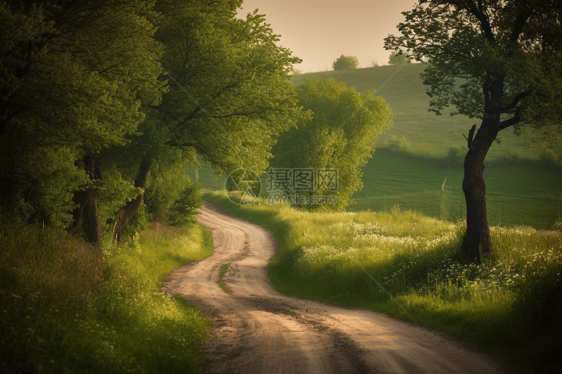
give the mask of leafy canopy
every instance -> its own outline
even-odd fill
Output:
[[[336,195],[337,205],[327,207],[339,211],[352,203],[351,195],[363,187],[361,169],[372,156],[376,140],[381,133],[389,127],[392,117],[390,108],[381,96],[371,97],[372,92],[362,95],[353,88],[346,88],[345,84],[331,80],[306,80],[296,88],[300,104],[313,113],[313,119],[300,121],[298,127],[283,134],[274,148],[274,156],[273,165],[278,168],[297,168],[338,169],[338,188],[335,194],[328,190],[318,191],[317,195]]]
[[[160,59],[161,49],[154,39],[156,14],[153,10],[154,1],[128,0],[41,1],[33,3],[13,0],[0,2],[0,127],[0,202],[4,213],[13,213],[25,219],[58,225],[65,225],[70,217],[68,213],[73,207],[72,193],[88,182],[85,175],[75,164],[85,153],[95,153],[108,146],[125,144],[128,136],[134,133],[144,117],[141,106],[157,104],[164,89],[163,82],[157,81],[160,71],[149,59]]]
[[[561,72],[562,30],[560,22],[562,14],[562,2],[554,0],[440,0],[435,1],[421,1],[410,11],[403,13],[406,20],[398,25],[400,36],[389,35],[385,40],[385,49],[403,51],[409,57],[420,61],[423,57],[430,58],[431,63],[422,75],[431,98],[430,109],[440,115],[446,106],[452,105],[456,108],[451,114],[462,114],[472,118],[497,118],[497,123],[491,131],[499,131],[512,125],[518,129],[524,124],[532,123],[537,126],[560,124],[562,103],[555,93],[561,88]]]
[[[224,174],[234,169],[245,167],[260,173],[264,172],[271,155],[270,151],[278,135],[295,125],[296,121],[306,116],[297,105],[297,98],[290,80],[292,66],[301,61],[290,50],[278,46],[279,36],[274,34],[262,15],[255,12],[247,14],[245,19],[235,18],[237,8],[242,1],[225,1],[218,4],[214,1],[204,0],[196,2],[163,0],[156,5],[165,18],[156,36],[166,46],[162,66],[168,74],[170,88],[159,108],[159,120],[168,127],[169,135],[168,145],[193,149],[219,173]]]

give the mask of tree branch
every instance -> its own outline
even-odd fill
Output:
[[[516,114],[511,118],[507,120],[500,122],[498,131],[500,131],[504,129],[514,125],[520,122],[522,118],[521,117],[520,110],[518,110]]]
[[[469,136],[467,140],[468,144],[469,151],[473,149],[472,145],[475,133],[476,127],[476,125],[473,125],[471,129],[469,131]]]
[[[481,2],[479,2],[479,10],[475,5],[472,1],[466,5],[466,10],[470,12],[473,15],[480,21],[480,25],[485,34],[486,38],[491,44],[495,44],[496,41],[489,20],[484,12],[483,7]]]
[[[517,18],[515,22],[514,28],[509,40],[514,43],[518,40],[523,30],[523,29],[531,15],[533,11],[532,7],[529,7],[527,11],[527,12],[520,14]]]
[[[249,117],[255,113],[253,112],[244,113],[242,112],[235,112],[229,114],[218,116],[211,116],[212,118],[219,119],[227,118],[237,116],[242,116]]]
[[[520,101],[527,97],[531,95],[531,91],[525,91],[520,93],[515,96],[510,104],[502,107],[499,112],[502,113],[508,112],[514,109]]]

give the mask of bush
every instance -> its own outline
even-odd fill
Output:
[[[404,54],[400,54],[397,52],[393,53],[392,52],[389,58],[389,64],[392,65],[400,65],[405,62],[409,63],[411,62]]]
[[[560,145],[559,147],[551,148],[542,148],[539,155],[539,158],[543,161],[555,166],[562,166],[562,148]]]
[[[338,59],[334,61],[332,66],[334,70],[356,69],[358,64],[358,61],[356,57],[352,56],[345,56],[342,54]]]
[[[169,211],[168,218],[169,223],[175,226],[180,226],[195,223],[195,215],[199,213],[199,209],[202,203],[202,195],[199,186],[191,182],[190,182],[186,188],[181,193],[179,199],[174,202]]]
[[[464,148],[460,146],[454,146],[449,148],[448,152],[447,159],[449,166],[458,166],[463,165],[463,163],[465,156],[466,152]]]
[[[411,143],[407,141],[408,140],[404,137],[398,138],[394,135],[391,135],[390,139],[388,141],[388,148],[395,151],[410,152],[412,152],[413,149]]]

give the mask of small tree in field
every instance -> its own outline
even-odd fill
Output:
[[[334,70],[355,69],[357,68],[358,62],[357,58],[353,56],[345,56],[342,54],[338,59],[334,61],[332,66]]]
[[[410,63],[410,59],[406,59],[408,58],[403,54],[397,52],[395,53],[391,53],[390,57],[389,58],[389,64],[392,65],[400,65],[407,61],[407,63]]]
[[[372,156],[375,143],[379,135],[389,127],[392,116],[391,109],[381,96],[372,97],[371,92],[362,95],[353,88],[346,88],[346,84],[330,80],[307,80],[296,87],[299,103],[304,110],[312,112],[312,117],[299,121],[298,128],[292,129],[281,135],[271,152],[276,156],[272,161],[273,166],[278,168],[315,169],[338,169],[337,191],[300,191],[299,194],[318,195],[335,195],[338,203],[331,205],[324,205],[324,209],[342,210],[353,203],[352,195],[363,188],[361,169]],[[305,208],[312,209],[320,208],[319,205],[312,205]]]
[[[493,251],[487,217],[485,194],[486,190],[483,177],[485,157],[500,131],[513,127],[517,133],[525,125],[529,125],[544,133],[559,132],[562,121],[562,103],[559,93],[562,89],[562,27],[560,21],[562,17],[562,0],[420,0],[413,10],[404,13],[406,20],[398,25],[401,36],[390,35],[385,40],[385,49],[405,52],[407,57],[419,60],[426,56],[431,61],[422,75],[430,99],[430,109],[438,114],[447,106],[452,105],[456,110],[451,114],[461,114],[482,120],[480,127],[473,126],[468,133],[467,142],[468,150],[464,162],[463,191],[465,195],[467,210],[467,228],[465,254],[471,258],[478,258]]]

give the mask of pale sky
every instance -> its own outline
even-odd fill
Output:
[[[411,10],[417,1],[412,0],[255,0],[244,0],[240,14],[244,15],[257,9],[263,14],[275,33],[281,35],[280,45],[292,50],[294,54],[304,61],[295,67],[304,73],[331,70],[333,61],[342,54],[356,56],[361,67],[372,66],[371,61],[376,60],[379,65],[387,64],[390,52],[383,49],[383,39],[390,34],[397,34],[396,25],[404,20],[403,11]]]

